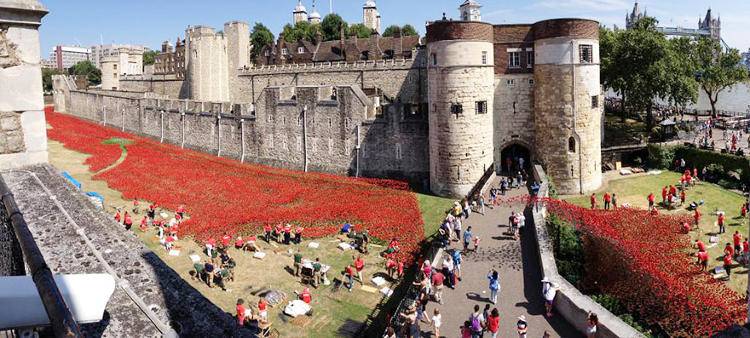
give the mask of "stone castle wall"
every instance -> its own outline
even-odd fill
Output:
[[[494,80],[493,45],[490,38],[484,41],[466,40],[443,40],[431,39],[428,30],[428,41],[429,65],[428,74],[429,112],[430,186],[433,193],[445,196],[466,196],[493,163],[493,114],[488,111],[494,107]],[[454,31],[450,38],[461,38],[460,33]],[[479,111],[479,102],[484,103],[484,111]],[[475,32],[469,26],[461,25],[469,32]],[[481,32],[483,26],[477,26]],[[491,34],[491,26],[487,25]]]
[[[495,163],[502,163],[501,153],[503,149],[510,145],[517,144],[521,145],[533,152],[535,146],[534,95],[534,74],[506,74],[508,75],[495,75],[494,126]],[[496,170],[501,171],[500,166]]]
[[[124,76],[120,79],[119,83],[121,91],[142,93],[147,92],[151,92],[164,97],[174,99],[189,99],[189,89],[186,81],[177,78],[173,75],[158,75],[142,76]]]

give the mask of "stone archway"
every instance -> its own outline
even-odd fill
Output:
[[[521,142],[510,142],[502,146],[500,154],[499,173],[506,174],[524,169],[527,173],[531,167],[532,161],[532,153],[528,145]]]

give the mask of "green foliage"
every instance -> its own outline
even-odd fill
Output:
[[[386,28],[383,32],[382,37],[412,36],[418,35],[416,30],[411,24],[407,24],[401,27],[397,25],[391,25]]]
[[[635,318],[632,314],[628,313],[624,305],[617,299],[613,296],[608,294],[599,294],[590,296],[594,301],[621,319],[636,330],[648,337],[655,337],[651,330],[645,327],[645,324]]]
[[[312,24],[306,21],[302,21],[297,23],[293,26],[290,24],[285,25],[281,34],[285,41],[290,43],[295,42],[302,40],[311,41],[316,41],[316,35],[321,32],[321,28],[319,24]]]
[[[646,121],[649,128],[653,123],[652,113],[655,98],[665,100],[676,106],[684,106],[697,101],[698,85],[694,78],[695,69],[692,54],[692,44],[686,39],[667,40],[664,35],[656,30],[657,21],[653,18],[647,17],[638,21],[633,29],[613,31],[604,28],[600,29],[601,77],[604,86],[613,90],[623,98],[623,119],[628,115],[627,111],[637,112],[646,111],[648,116]]]
[[[364,25],[360,23],[349,26],[347,33],[347,36],[350,37],[356,36],[358,38],[368,38],[373,34],[373,30]]]
[[[91,62],[87,60],[88,61],[82,61],[76,64],[69,68],[69,73],[73,75],[79,75],[86,76],[89,83],[89,85],[97,85],[101,83],[101,70],[97,69]]]
[[[344,32],[348,32],[348,26],[347,22],[342,19],[340,15],[334,14],[329,14],[324,17],[321,23],[321,28],[324,41],[337,40],[341,38],[341,31],[343,27]]]
[[[50,91],[53,89],[52,76],[61,74],[62,73],[58,70],[53,68],[42,68],[42,72],[43,88],[44,91]]]
[[[258,56],[263,48],[264,47],[273,43],[274,39],[274,35],[266,26],[259,22],[256,22],[250,35],[250,41],[252,46],[251,55],[254,58]]]
[[[668,169],[672,167],[674,162],[675,154],[675,148],[671,146],[664,146],[656,144],[649,144],[648,147],[649,165],[654,168],[664,169]]]
[[[578,285],[582,278],[584,270],[584,259],[583,248],[579,232],[572,226],[559,218],[555,214],[550,214],[547,220],[549,230],[555,245],[555,256],[559,274],[574,285]]]
[[[724,50],[718,41],[707,38],[701,38],[696,45],[694,58],[697,65],[698,81],[701,87],[708,97],[711,104],[713,117],[716,117],[716,105],[719,93],[731,86],[740,82],[748,80],[748,70],[741,63],[741,57],[738,50],[734,49]]]
[[[150,50],[152,51],[148,51],[144,52],[143,57],[143,64],[144,66],[149,65],[153,65],[155,62],[155,58],[158,53],[156,51]]]

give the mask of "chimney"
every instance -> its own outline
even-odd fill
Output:
[[[340,45],[341,53],[345,60],[346,60],[346,47],[345,49],[346,43],[346,34],[344,26],[343,27],[343,23],[340,27]]]

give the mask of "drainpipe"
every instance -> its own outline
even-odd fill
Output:
[[[303,131],[303,145],[304,165],[303,163],[304,168],[304,172],[308,172],[308,160],[307,143],[306,116],[307,110],[307,106],[306,104],[303,108],[302,116],[303,120],[302,126],[303,128],[302,133]]]
[[[163,143],[164,137],[164,110],[160,110],[160,143]]]
[[[185,149],[184,148],[185,140],[185,115],[186,117],[185,111],[182,111],[181,114],[181,148]]]
[[[582,154],[582,149],[581,138],[577,131],[577,116],[576,93],[576,76],[575,71],[576,69],[574,61],[575,49],[575,42],[571,40],[571,47],[570,56],[572,77],[572,101],[573,123],[573,132],[574,136],[577,141],[578,145],[578,158],[579,180],[579,193],[583,195],[583,191]]]
[[[121,108],[121,121],[122,121],[121,125],[121,129],[124,133],[125,129],[125,107]]]
[[[103,106],[103,110],[102,112],[103,118],[102,125],[105,126],[106,126],[106,106],[107,105]]]
[[[217,116],[217,149],[218,147],[217,156],[220,157],[221,155],[221,113],[218,113]]]
[[[359,177],[359,171],[360,147],[360,127],[361,126],[357,125],[356,130],[356,148],[355,146],[356,152],[356,157],[355,164],[356,166],[355,177]]]
[[[244,163],[244,159],[246,150],[245,141],[245,132],[244,119],[240,118],[241,138],[241,163]]]

